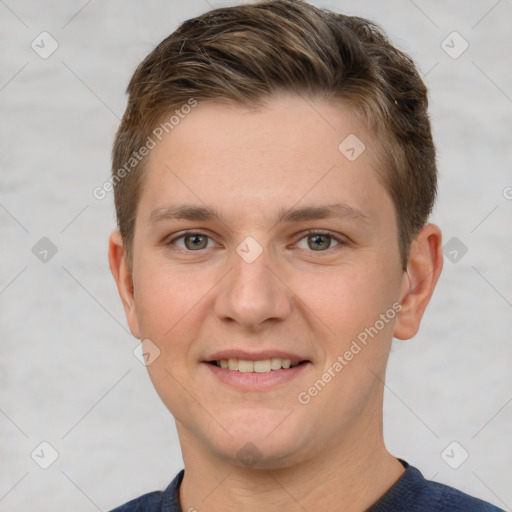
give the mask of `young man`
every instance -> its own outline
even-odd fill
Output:
[[[298,1],[278,0],[215,10],[188,21],[156,47],[138,67],[128,87],[129,102],[114,144],[112,177],[119,229],[110,235],[109,260],[132,334],[142,341],[149,374],[157,392],[175,418],[185,467],[166,489],[136,498],[115,511],[329,511],[361,512],[498,511],[496,507],[444,485],[425,480],[417,469],[386,451],[382,430],[383,385],[392,338],[408,339],[415,336],[443,266],[440,228],[427,222],[436,196],[436,161],[427,109],[427,91],[410,58],[393,46],[378,27],[364,19],[332,13]]]

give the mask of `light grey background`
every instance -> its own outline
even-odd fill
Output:
[[[164,488],[183,466],[173,420],[151,386],[146,370],[132,353],[138,341],[130,335],[107,261],[107,237],[115,225],[112,194],[100,202],[91,193],[109,177],[111,141],[125,106],[124,90],[137,63],[183,20],[229,2],[209,0],[172,1],[84,0],[70,1],[0,0],[0,143],[1,187],[0,210],[1,257],[0,278],[0,511],[107,510],[145,492]],[[389,366],[385,403],[385,437],[390,451],[421,469],[424,475],[512,510],[512,381],[511,372],[512,245],[511,238],[512,188],[512,75],[510,59],[512,52],[511,1],[325,1],[311,3],[378,21],[397,44],[415,59],[430,90],[432,123],[439,154],[440,194],[432,220],[442,227],[445,243],[455,236],[468,250],[455,264],[448,259],[419,334],[412,341],[395,341]],[[440,455],[455,440],[470,456],[458,469],[452,469]],[[60,45],[53,54],[44,60],[30,46],[46,30]],[[45,264],[34,255],[31,248],[43,237],[48,237],[59,251]],[[58,459],[45,471],[30,456],[43,463],[52,453],[39,443],[48,441],[58,453]],[[465,43],[451,32],[457,31],[470,46],[455,60],[444,51],[458,52]],[[452,465],[461,457],[458,445],[446,452]]]

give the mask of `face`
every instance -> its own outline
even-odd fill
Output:
[[[175,418],[182,443],[212,457],[243,465],[245,455],[259,458],[259,467],[286,466],[364,440],[364,435],[381,414],[381,384],[406,280],[400,261],[394,205],[377,174],[379,159],[371,139],[347,107],[282,95],[258,112],[218,103],[201,103],[153,149],[148,159],[146,180],[138,208],[133,247],[133,297],[126,313],[133,334],[143,340],[149,339],[158,356],[147,368],[157,392]]]

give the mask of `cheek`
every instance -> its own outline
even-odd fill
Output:
[[[310,328],[315,331],[321,355],[317,378],[330,380],[334,383],[329,385],[329,391],[323,393],[318,403],[329,407],[329,400],[334,400],[339,406],[339,411],[355,410],[361,407],[371,394],[378,379],[374,376],[383,374],[388,359],[396,313],[393,305],[397,299],[399,291],[399,279],[393,269],[388,266],[384,268],[378,257],[372,258],[367,255],[373,262],[358,260],[360,262],[338,268],[336,271],[303,282],[302,292],[306,305],[316,314],[308,316],[315,325]]]
[[[385,314],[392,306],[399,294],[400,280],[390,268],[383,268],[377,260],[369,264],[365,263],[342,266],[335,270],[312,276],[303,276],[293,287],[297,294],[322,322],[329,336],[340,341],[354,336],[377,321],[381,314]]]
[[[150,339],[159,349],[160,357],[148,367],[148,371],[158,392],[168,393],[170,398],[164,399],[164,403],[180,399],[176,397],[181,394],[179,383],[187,382],[197,358],[197,348],[195,341],[201,338],[201,330],[211,313],[215,287],[220,278],[213,270],[200,270],[193,265],[176,265],[148,258],[148,263],[144,266],[140,266],[138,274],[138,291],[135,295],[138,321],[142,339]]]
[[[209,288],[205,282],[202,286],[199,279],[189,279],[181,272],[177,272],[177,268],[153,261],[144,266],[139,266],[135,298],[137,313],[142,338],[151,340],[158,348],[159,354],[147,368],[148,373],[155,389],[163,402],[179,421],[186,421],[185,411],[190,407],[190,397],[186,391],[189,378],[188,356],[199,325],[203,322],[198,318],[205,304],[201,300]]]
[[[157,342],[164,343],[167,338],[172,338],[174,331],[178,330],[188,314],[199,301],[199,296],[204,294],[207,290],[206,285],[202,286],[197,279],[190,279],[182,272],[176,272],[177,267],[171,267],[153,262],[149,262],[145,265],[139,267],[137,277],[135,299],[137,314],[142,335],[149,338],[154,337]]]
[[[317,331],[318,343],[322,344],[323,354],[315,379],[311,381],[309,390],[313,393],[311,401],[325,414],[326,421],[338,425],[361,413],[369,401],[376,396],[376,391],[380,384],[379,376],[383,376],[390,350],[393,328],[396,316],[396,297],[398,297],[399,283],[390,268],[382,269],[376,261],[374,266],[348,267],[310,282],[308,286],[304,285],[302,292],[306,298],[309,289],[309,299],[304,301],[317,314],[312,316],[317,327],[312,327]]]

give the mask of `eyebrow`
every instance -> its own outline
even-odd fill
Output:
[[[275,224],[297,222],[331,218],[336,219],[369,222],[369,217],[361,211],[344,203],[335,203],[321,206],[308,206],[300,208],[282,208],[278,210]],[[189,204],[179,204],[164,208],[158,208],[152,211],[148,220],[148,226],[152,226],[161,222],[171,220],[178,220],[205,221],[218,220],[222,222],[221,216],[218,211],[211,207]]]

